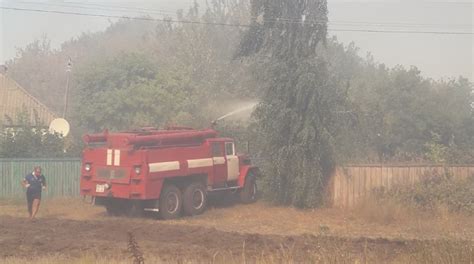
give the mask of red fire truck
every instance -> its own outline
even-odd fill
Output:
[[[188,128],[173,127],[161,130],[153,128],[145,128],[137,130],[113,133],[106,131],[102,133],[85,135],[83,139],[86,144],[83,154],[82,169],[80,184],[80,191],[81,195],[94,197],[96,204],[104,205],[108,213],[113,215],[132,214],[148,211],[164,219],[171,219],[179,217],[183,213],[187,215],[194,215],[201,214],[206,208],[208,194],[212,192],[225,191],[233,191],[238,193],[243,203],[255,202],[257,190],[256,178],[259,173],[258,168],[252,165],[249,158],[244,155],[237,155],[233,139],[219,137],[214,129],[196,130]]]

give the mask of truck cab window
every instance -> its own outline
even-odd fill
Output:
[[[226,155],[230,156],[231,155],[235,155],[234,148],[234,143],[232,142],[227,142],[225,145],[226,151]]]
[[[212,156],[215,157],[223,157],[224,155],[223,150],[221,144],[222,143],[217,142],[213,142],[211,146],[212,150]]]

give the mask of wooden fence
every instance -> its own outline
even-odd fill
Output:
[[[43,197],[54,197],[79,196],[79,184],[81,164],[80,159],[0,159],[0,198],[8,198],[21,197],[24,195],[24,191],[20,183],[27,174],[32,172],[35,166],[41,166],[48,185],[48,190],[43,193]]]
[[[361,198],[369,196],[374,188],[379,187],[383,187],[389,189],[393,186],[398,185],[412,185],[425,177],[438,173],[439,174],[447,172],[456,177],[474,177],[474,164],[472,165],[445,166],[439,165],[354,165],[339,167],[336,169],[328,187],[328,191],[332,206],[346,208],[354,206]],[[80,159],[0,159],[0,198],[23,197],[24,191],[20,183],[26,174],[31,173],[34,166],[41,166],[48,183],[48,191],[44,193],[44,197],[56,197],[79,196],[79,184],[81,163]]]
[[[474,164],[468,165],[445,166],[441,165],[352,165],[337,168],[330,182],[329,189],[329,194],[333,207],[349,208],[355,205],[361,198],[370,196],[374,188],[381,187],[388,189],[396,185],[412,185],[422,179],[435,174],[449,173],[454,177],[464,178],[469,177],[474,177]]]

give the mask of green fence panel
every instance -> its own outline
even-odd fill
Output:
[[[56,197],[79,196],[79,185],[81,166],[81,159],[0,159],[0,198],[14,198],[23,196],[25,191],[21,185],[22,179],[28,174],[32,172],[35,166],[41,166],[48,185],[48,190],[43,193],[43,197],[49,198]]]

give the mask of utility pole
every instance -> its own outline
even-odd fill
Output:
[[[67,109],[68,105],[68,101],[69,85],[70,73],[72,69],[72,61],[70,57],[69,57],[66,68],[66,86],[64,100],[64,108],[62,117],[65,119],[66,117]]]

